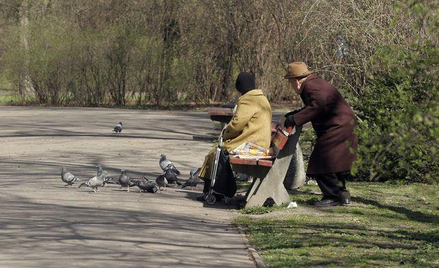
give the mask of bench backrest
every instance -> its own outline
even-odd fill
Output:
[[[233,109],[231,108],[212,107],[211,107],[207,108],[207,109],[209,116],[233,116]]]

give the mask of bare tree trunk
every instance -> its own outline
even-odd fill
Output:
[[[27,96],[33,96],[35,91],[29,74],[29,43],[28,39],[29,33],[29,26],[28,28],[29,20],[28,11],[29,13],[28,4],[28,0],[23,0],[20,9],[20,23],[22,32],[21,33],[21,39],[25,54],[25,58],[21,76],[19,84],[19,94],[23,99]]]

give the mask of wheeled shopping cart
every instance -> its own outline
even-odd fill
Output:
[[[218,140],[218,143],[215,149],[213,160],[211,164],[210,181],[209,189],[205,199],[208,204],[211,205],[215,204],[218,196],[223,197],[227,204],[228,199],[234,196],[236,192],[236,185],[232,170],[228,158],[227,151],[222,148],[223,142],[223,136],[225,129],[224,127]]]

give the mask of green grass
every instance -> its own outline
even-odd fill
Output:
[[[23,99],[19,96],[16,94],[12,94],[8,95],[0,95],[0,105],[6,105],[6,106],[10,105],[14,106],[15,105],[20,105],[18,106],[25,105],[35,105],[36,103],[35,98],[33,98],[27,97],[23,102]]]
[[[0,95],[0,105],[10,105],[15,103],[19,100],[18,99],[16,96],[12,95]]]
[[[379,183],[349,183],[353,202],[351,206],[317,209],[312,206],[312,202],[320,199],[317,186],[304,186],[301,194],[291,195],[291,199],[297,202],[299,207],[295,209],[288,209],[284,206],[271,208],[255,208],[241,211],[247,214],[255,214],[268,213],[263,215],[243,215],[235,219],[234,224],[244,227],[251,243],[270,267],[418,267],[439,267],[439,186],[418,184],[406,185],[394,185]]]

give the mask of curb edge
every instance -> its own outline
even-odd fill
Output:
[[[250,257],[253,261],[255,263],[255,267],[258,268],[268,268],[268,266],[264,263],[262,259],[256,250],[250,245],[246,235],[245,234],[244,230],[240,227],[238,226],[236,227],[241,236],[248,251]]]

